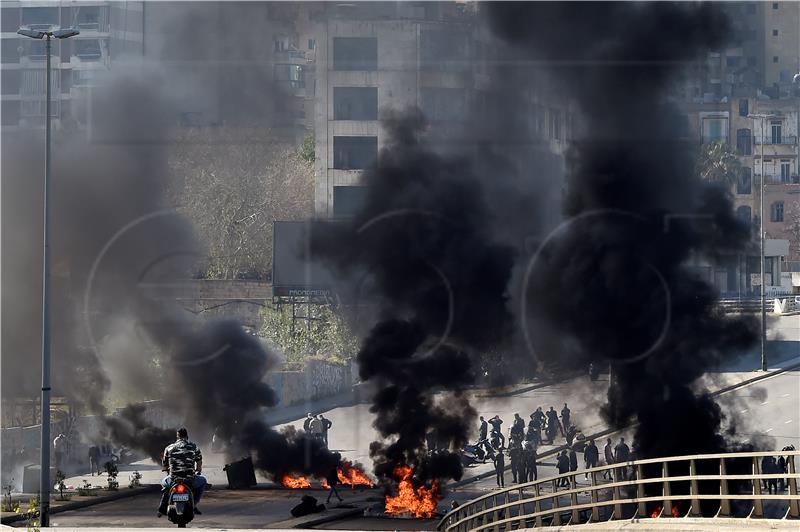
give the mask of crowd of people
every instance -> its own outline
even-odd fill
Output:
[[[303,424],[303,430],[314,438],[322,442],[327,448],[328,444],[328,435],[329,431],[332,426],[332,422],[322,414],[315,415],[309,412]]]
[[[529,417],[527,424],[519,414],[515,414],[506,438],[502,431],[503,420],[497,415],[487,420],[481,415],[476,447],[481,449],[485,461],[491,459],[495,468],[497,485],[501,487],[505,484],[506,455],[510,462],[512,481],[516,483],[528,482],[538,478],[537,450],[540,444],[554,445],[560,434],[567,447],[557,455],[555,465],[558,475],[577,471],[581,452],[585,470],[584,477],[589,479],[589,470],[598,467],[603,459],[606,465],[628,463],[632,458],[632,451],[623,437],[616,444],[608,437],[602,455],[594,439],[586,440],[574,424],[569,404],[565,403],[559,414],[552,405],[546,412],[539,406]],[[628,480],[630,471],[626,465],[603,471],[603,479]],[[558,480],[558,486],[569,486],[568,476]]]
[[[775,457],[773,456],[764,456],[761,461],[761,474],[781,474],[788,473],[786,457],[782,456]],[[762,489],[767,490],[769,494],[776,494],[785,491],[788,485],[787,478],[774,478],[762,481]],[[790,445],[781,449],[785,451],[792,451],[796,449]]]

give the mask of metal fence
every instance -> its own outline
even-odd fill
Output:
[[[578,481],[588,472],[573,472],[497,490],[464,504],[446,514],[437,527],[444,532],[460,532],[489,530],[496,532],[542,526],[553,526],[619,519],[700,517],[708,514],[709,505],[717,509],[714,517],[732,517],[746,506],[748,514],[741,517],[765,517],[765,503],[770,505],[774,513],[776,503],[784,518],[800,518],[800,499],[796,464],[800,451],[774,451],[695,455],[633,461],[589,469],[587,484]],[[761,470],[761,460],[767,456],[784,456],[786,461],[786,472],[765,474]],[[771,494],[762,484],[771,481],[787,484],[787,492]],[[732,505],[736,505],[737,512],[732,512]]]

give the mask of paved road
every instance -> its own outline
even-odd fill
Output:
[[[737,435],[745,440],[760,430],[775,438],[775,445],[779,447],[790,444],[800,445],[800,371],[790,371],[744,387],[721,396],[720,400],[727,415],[743,417],[748,432],[738,431]],[[524,392],[514,396],[501,398],[474,393],[474,403],[483,416],[499,415],[509,421],[517,411],[524,415],[537,405],[558,407],[567,398],[576,421],[588,434],[604,428],[597,414],[589,405],[596,404],[593,398],[602,392],[607,383],[600,381],[593,383],[581,378],[576,381]],[[210,490],[203,506],[205,513],[193,525],[197,527],[224,526],[234,528],[265,525],[288,515],[288,509],[297,502],[298,493],[284,490],[263,490],[246,492],[242,495],[222,489]],[[105,524],[112,526],[159,526],[160,522],[152,514],[158,496],[148,495],[54,515],[53,521],[64,526],[87,526]],[[345,451],[347,456],[367,461],[367,445],[375,435],[367,420],[372,419],[366,404],[333,409],[328,414],[335,424],[331,435],[331,446]],[[494,478],[489,478],[450,491],[440,507],[444,510],[453,499],[463,502],[495,488]],[[209,455],[205,473],[218,488],[226,484],[221,467],[225,457]],[[745,380],[754,374],[731,372],[715,379],[714,386]],[[546,458],[539,468],[540,478],[555,475],[554,458]],[[467,477],[490,469],[489,464],[468,469]],[[158,477],[161,473],[153,466],[145,475]],[[507,472],[506,479],[508,486],[512,477]],[[539,451],[546,451],[550,446],[543,446]],[[125,479],[127,473],[121,473],[120,478]],[[396,528],[403,529],[405,524],[401,523]],[[381,493],[374,493],[378,501]]]

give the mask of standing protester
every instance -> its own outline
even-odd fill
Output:
[[[576,451],[574,447],[570,447],[568,457],[569,455],[570,471],[573,472],[578,470],[578,462],[577,455]]]
[[[326,447],[328,447],[328,432],[332,425],[332,421],[326,418],[321,414],[318,416],[321,422],[322,439]]]
[[[558,419],[558,415],[552,405],[546,414],[547,418],[547,424],[546,433],[549,443],[553,445],[556,434],[556,432],[560,429],[560,425]]]
[[[614,452],[611,438],[608,438],[605,446],[604,447],[604,457],[607,465],[614,465]],[[603,478],[606,479],[613,480],[612,469],[607,469],[603,471]]]
[[[562,433],[566,435],[571,425],[570,422],[570,418],[571,412],[566,403],[564,403],[564,407],[561,411],[562,427]]]
[[[322,423],[318,416],[312,419],[309,426],[312,436],[315,439],[322,440]]]
[[[588,479],[588,471],[593,468],[597,466],[599,458],[599,451],[595,443],[594,439],[591,439],[589,443],[585,448],[584,453],[584,457],[585,467],[586,471],[585,478]]]
[[[567,455],[567,451],[563,450],[559,455],[557,459],[557,469],[559,475],[569,472],[570,468],[570,460]],[[569,487],[569,482],[566,476],[565,477],[558,479],[557,487],[565,486]]]
[[[516,440],[520,442],[524,439],[525,428],[525,424],[523,420],[518,413],[514,413],[514,419],[513,424],[510,433],[510,438]]]
[[[339,482],[338,471],[338,465],[331,468],[326,476],[326,481],[330,489],[328,495],[326,503],[329,504],[332,495],[336,495],[337,498],[340,502],[343,501],[336,488]]]
[[[483,416],[478,417],[480,421],[479,434],[479,441],[488,439],[487,438],[488,432],[488,425]]]
[[[311,424],[314,418],[313,414],[309,412],[308,414],[307,412],[307,417],[304,421],[303,426],[303,428],[306,433],[310,433],[311,431]]]
[[[502,428],[501,428],[503,423],[502,419],[500,419],[498,415],[496,415],[487,422],[491,425],[492,425],[492,430],[498,432],[498,433],[502,433]]]
[[[537,421],[534,414],[530,414],[530,421],[528,422],[527,431],[525,439],[528,442],[532,442],[537,445],[540,443],[540,429]]]
[[[542,431],[546,417],[542,411],[542,407],[537,407],[536,411],[532,415],[535,422],[535,426],[538,430],[538,439],[537,437],[538,442],[542,442]]]
[[[505,465],[504,456],[503,451],[496,453],[494,460],[494,464],[496,475],[497,487],[504,487],[504,469]]]
[[[777,463],[774,457],[768,455],[767,460],[767,466],[763,472],[767,474],[774,474],[778,473],[777,467]],[[777,483],[777,479],[772,478],[767,480],[767,485],[769,494],[777,494],[778,490]]]
[[[55,455],[55,465],[57,470],[63,471],[65,454],[67,441],[65,436],[63,433],[59,433],[53,441],[53,447]]]
[[[522,450],[520,441],[515,440],[511,440],[509,447],[509,453],[512,475],[512,482],[515,483],[521,482]]]
[[[787,472],[786,460],[784,456],[780,456],[777,461],[777,468],[776,472],[782,474]],[[786,479],[782,477],[778,479],[778,487],[781,492],[785,490],[785,483]]]
[[[98,475],[99,475],[101,471],[99,466],[100,456],[100,450],[98,446],[92,443],[88,450],[88,456],[90,468],[91,476],[94,476],[94,472],[97,471]]]
[[[530,442],[526,442],[524,451],[524,455],[526,474],[526,481],[538,480],[537,465],[536,446]]]
[[[614,459],[616,463],[623,463],[629,461],[630,457],[630,450],[628,446],[625,442],[624,438],[620,438],[620,441],[614,449]],[[622,480],[627,480],[628,474],[627,470],[627,466],[623,466],[617,469],[621,476]]]

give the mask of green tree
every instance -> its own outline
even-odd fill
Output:
[[[713,142],[702,145],[698,159],[698,173],[703,180],[721,183],[729,187],[733,187],[738,181],[740,173],[741,164],[735,153],[727,143],[717,142]]]
[[[291,306],[265,307],[261,313],[263,319],[259,334],[282,350],[289,365],[300,366],[308,358],[316,358],[338,363],[347,362],[355,356],[359,345],[358,339],[350,330],[343,318],[327,305],[311,306],[312,320],[293,320]]]

